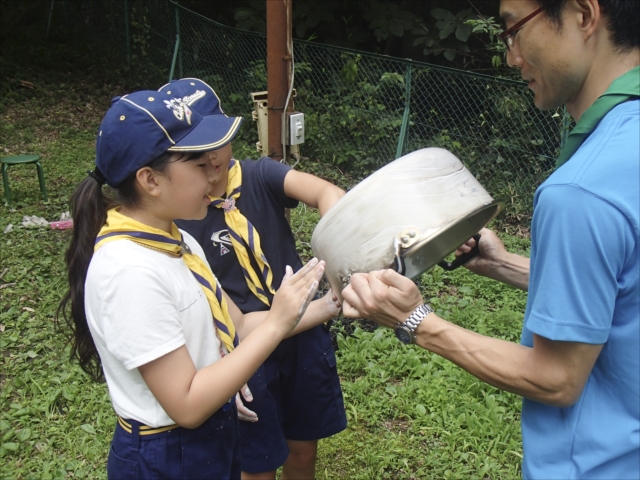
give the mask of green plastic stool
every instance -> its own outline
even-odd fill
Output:
[[[2,165],[2,175],[5,194],[5,205],[11,205],[11,192],[9,186],[7,170],[9,166],[24,164],[34,164],[36,165],[40,188],[44,201],[48,201],[47,193],[44,178],[43,168],[40,162],[40,156],[36,155],[21,155],[17,156],[1,157],[0,162]]]

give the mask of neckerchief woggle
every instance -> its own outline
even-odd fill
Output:
[[[570,133],[564,146],[561,151],[556,163],[556,169],[568,161],[595,129],[604,116],[618,105],[628,101],[640,98],[640,66],[637,66],[613,81],[605,93],[596,100],[583,114],[572,131]]]
[[[271,295],[276,294],[272,286],[273,274],[269,264],[261,248],[260,239],[258,232],[245,216],[236,208],[236,201],[241,196],[242,182],[242,171],[239,163],[233,158],[229,166],[226,190],[226,198],[210,197],[212,206],[223,209],[225,221],[229,231],[229,235],[244,275],[245,280],[252,293],[266,305],[270,307],[270,301],[267,293],[263,288],[263,284]],[[263,282],[254,269],[250,260],[250,253],[260,270]]]
[[[181,257],[200,285],[209,303],[217,332],[228,352],[232,351],[239,341],[234,325],[229,314],[226,301],[218,284],[207,263],[202,260],[198,255],[192,254],[189,248],[184,242],[180,232],[175,224],[171,223],[171,233],[145,225],[120,213],[115,208],[108,211],[106,222],[100,231],[95,242],[94,252],[107,243],[120,240],[129,240],[148,248]]]

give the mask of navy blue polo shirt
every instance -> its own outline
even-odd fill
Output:
[[[250,160],[239,161],[242,171],[242,192],[235,205],[255,228],[260,236],[261,246],[273,272],[273,287],[276,291],[282,281],[286,265],[290,265],[295,273],[303,264],[296,252],[295,239],[285,215],[285,208],[296,208],[299,202],[286,196],[284,189],[284,178],[291,168],[266,156],[256,161]],[[192,235],[202,247],[213,272],[219,280],[223,288],[243,313],[269,309],[249,290],[230,239],[223,210],[209,205],[206,218],[202,220],[179,220],[175,222],[179,227]],[[260,271],[251,255],[255,271]]]

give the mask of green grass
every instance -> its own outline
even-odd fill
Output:
[[[347,431],[321,442],[318,469],[318,478],[512,478],[518,476],[520,459],[519,399],[484,384],[444,359],[418,348],[401,346],[386,328],[367,333],[357,327],[353,335],[339,334],[338,362],[349,420]],[[22,229],[3,236],[0,263],[8,269],[1,281],[8,286],[0,290],[0,330],[2,389],[0,396],[3,474],[7,478],[26,478],[103,477],[108,446],[114,419],[105,385],[92,384],[74,363],[68,363],[63,334],[54,328],[53,317],[57,303],[66,288],[62,255],[69,237],[68,232]],[[490,288],[483,281],[463,271],[451,273],[435,270],[423,277],[422,287],[432,296],[431,302],[441,316],[476,330],[510,339],[518,338],[525,297],[512,289]]]
[[[382,329],[368,332],[356,327],[352,335],[338,334],[338,361],[350,428],[345,433],[322,441],[318,473],[326,478],[515,478],[520,476],[520,464],[522,456],[520,426],[520,398],[487,385],[441,357],[416,347],[401,345],[390,330]],[[422,276],[421,288],[439,316],[480,333],[514,341],[519,339],[526,298],[524,293],[470,273],[463,269],[447,272],[436,267]],[[511,251],[527,251],[528,241],[502,235]]]
[[[70,232],[45,229],[26,229],[19,226],[23,215],[37,215],[53,221],[67,209],[71,191],[93,165],[95,133],[111,96],[121,92],[122,87],[83,77],[70,84],[64,75],[45,79],[43,73],[24,71],[19,78],[34,83],[35,89],[3,85],[0,106],[0,147],[2,156],[37,152],[42,156],[50,202],[41,200],[35,170],[31,165],[10,168],[12,192],[16,200],[12,208],[0,206],[0,233],[11,223],[16,228],[0,237],[0,478],[104,478],[108,446],[114,425],[114,417],[105,384],[93,384],[75,363],[69,363],[65,329],[56,329],[53,319],[57,305],[67,287],[63,256],[69,242]],[[416,478],[513,478],[521,475],[520,398],[488,386],[442,358],[418,348],[400,345],[388,329],[372,330],[370,324],[342,320],[334,325],[338,346],[338,363],[349,421],[347,431],[320,442],[317,478],[339,479]],[[436,267],[421,278],[421,288],[440,316],[477,332],[518,341],[527,294],[471,274],[463,269],[448,273]],[[299,208],[292,212],[292,224],[302,257],[311,256],[309,240],[319,215],[313,209]],[[306,160],[298,168],[323,176],[347,189],[358,181],[335,169]],[[501,235],[510,250],[527,252],[528,240],[505,234]],[[252,145],[234,145],[238,157],[252,153]]]

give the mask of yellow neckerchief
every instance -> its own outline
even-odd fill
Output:
[[[94,252],[107,243],[119,240],[129,240],[148,248],[181,257],[199,283],[205,294],[211,308],[215,326],[221,340],[230,353],[238,343],[238,337],[233,323],[229,314],[227,304],[220,287],[206,262],[201,259],[198,255],[192,254],[189,248],[184,242],[176,225],[172,222],[170,235],[162,230],[147,226],[120,213],[115,208],[108,211],[106,222],[100,231],[96,239]]]
[[[261,248],[259,235],[257,231],[245,216],[236,208],[236,200],[241,196],[242,172],[239,162],[233,159],[229,165],[228,178],[226,189],[226,198],[210,197],[213,206],[224,209],[225,222],[229,230],[229,234],[248,287],[256,297],[270,307],[270,302],[267,294],[262,287],[263,284],[251,264],[249,254],[246,246],[248,246],[259,268],[266,287],[271,294],[275,293],[272,286],[273,276],[270,266]]]

